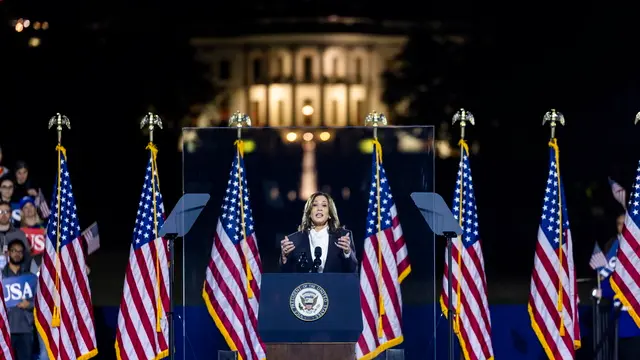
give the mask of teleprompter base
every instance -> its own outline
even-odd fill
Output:
[[[280,344],[267,344],[267,360],[297,360],[301,359],[308,360],[355,360],[355,343],[284,343]]]

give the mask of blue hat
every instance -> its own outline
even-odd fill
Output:
[[[21,209],[28,203],[30,203],[35,206],[35,200],[30,196],[25,196],[20,200],[19,204],[19,208]]]

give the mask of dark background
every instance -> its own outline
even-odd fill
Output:
[[[181,195],[181,154],[176,151],[181,126],[191,122],[193,105],[210,100],[215,90],[205,79],[208,69],[196,63],[187,39],[193,36],[215,33],[215,29],[239,26],[259,16],[316,16],[334,14],[437,23],[468,38],[464,47],[454,49],[433,41],[432,28],[426,26],[410,33],[411,40],[401,58],[405,64],[400,75],[388,76],[385,99],[392,103],[405,94],[416,95],[410,116],[391,120],[397,124],[435,125],[438,137],[455,109],[464,107],[474,112],[477,124],[468,130],[468,138],[479,143],[479,152],[471,158],[491,297],[493,302],[524,302],[527,296],[548,158],[549,128],[541,126],[543,114],[553,106],[564,113],[568,124],[558,130],[564,181],[575,243],[575,256],[579,278],[593,276],[587,264],[595,240],[603,244],[614,232],[614,216],[623,209],[611,198],[607,175],[628,187],[634,176],[638,152],[636,148],[638,133],[633,126],[633,117],[640,108],[636,48],[639,33],[633,11],[623,6],[584,3],[573,7],[541,2],[512,5],[455,1],[435,4],[394,1],[393,5],[360,2],[302,1],[210,3],[202,5],[182,1],[155,6],[130,2],[94,2],[84,7],[65,3],[1,0],[0,11],[3,21],[0,29],[2,96],[0,100],[0,140],[6,165],[12,167],[15,160],[24,159],[32,166],[32,174],[49,197],[55,173],[55,131],[46,129],[48,119],[59,111],[70,117],[72,130],[63,133],[82,226],[98,220],[103,247],[90,260],[95,304],[118,304],[147,152],[143,150],[149,138],[139,127],[140,118],[150,109],[163,117],[166,127],[156,135],[163,192],[169,209]],[[452,158],[436,161],[436,190],[448,201],[452,193],[457,162]],[[49,22],[51,28],[38,34],[43,43],[35,49],[26,45],[33,33],[16,33],[10,22],[20,17]],[[443,133],[454,147],[459,136],[456,126]],[[413,262],[425,261],[422,254],[409,250]],[[257,179],[262,170],[257,164],[251,171]],[[226,176],[228,164],[219,169]]]

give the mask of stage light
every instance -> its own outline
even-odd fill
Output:
[[[286,136],[287,141],[292,142],[296,141],[297,137],[297,134],[293,132],[289,132]]]
[[[342,190],[342,196],[344,200],[348,200],[350,198],[351,192],[349,187],[344,187]]]
[[[49,28],[49,24],[46,20],[44,23],[43,21],[42,28],[44,30],[45,30]]]
[[[244,140],[244,152],[246,153],[250,153],[255,151],[256,147],[256,142],[253,140],[251,140],[247,139],[249,140]]]
[[[308,141],[314,140],[313,139],[313,134],[309,132],[308,132],[303,135],[303,140]]]
[[[269,194],[271,200],[274,201],[278,199],[280,197],[280,193],[278,187],[275,186],[271,188]]]
[[[311,116],[314,112],[314,108],[310,105],[306,105],[302,107],[302,114],[305,116]]]
[[[29,46],[32,47],[37,47],[39,46],[41,42],[40,38],[34,37],[33,37],[29,39]]]
[[[28,28],[30,25],[30,20],[27,19],[23,21],[24,28]]]
[[[436,150],[439,157],[443,159],[447,159],[453,155],[453,150],[449,143],[449,141],[445,140],[439,140],[437,141],[436,142]]]
[[[373,140],[371,139],[364,139],[359,141],[359,148],[361,152],[365,154],[369,154],[373,152]]]
[[[24,29],[24,27],[22,23],[21,22],[17,22],[19,23],[16,23],[15,27],[15,31],[18,32],[22,32]]]
[[[329,132],[321,132],[319,136],[322,141],[327,141],[329,140],[331,136]]]

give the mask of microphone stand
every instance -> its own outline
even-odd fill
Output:
[[[317,257],[314,260],[313,265],[311,269],[311,273],[317,273],[319,272],[319,268],[321,264],[321,260]]]
[[[619,347],[619,320],[622,310],[622,306],[623,306],[620,302],[619,306],[614,306],[614,334],[613,343],[614,341],[613,348],[613,359],[618,359]]]
[[[453,268],[452,270],[453,258],[452,252],[453,244],[453,239],[458,237],[455,232],[443,232],[443,234],[447,239],[447,249],[448,257],[447,255],[448,277],[448,306],[449,334],[449,360],[454,360],[454,315],[453,294],[453,288],[452,284],[453,278]]]
[[[166,234],[165,237],[167,239],[169,254],[169,293],[170,305],[168,313],[167,311],[168,323],[168,332],[169,342],[168,346],[169,354],[169,359],[171,360],[175,359],[174,320],[174,297],[173,292],[175,276],[174,267],[175,269],[175,263],[174,258],[175,250],[174,252],[175,241],[178,237],[177,234]]]

